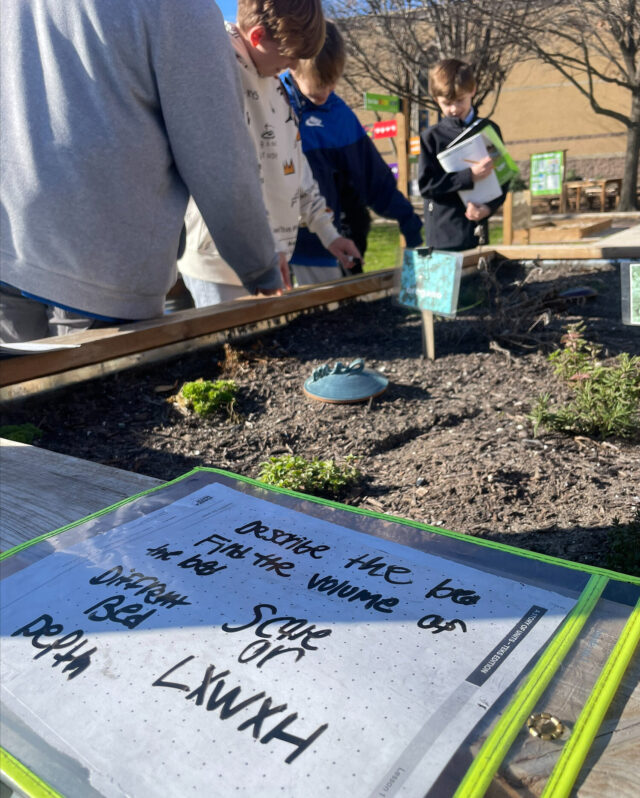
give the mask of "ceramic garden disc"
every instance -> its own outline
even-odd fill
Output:
[[[309,397],[321,401],[333,403],[348,403],[365,401],[382,393],[388,386],[388,379],[378,372],[364,368],[364,363],[363,359],[356,359],[348,367],[338,361],[332,370],[328,365],[315,369],[312,375],[304,382],[304,392]]]

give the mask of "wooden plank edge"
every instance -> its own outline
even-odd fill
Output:
[[[66,344],[79,344],[78,348],[13,357],[4,361],[0,374],[0,399],[13,398],[30,390],[8,392],[3,389],[58,374],[132,357],[137,359],[113,368],[117,370],[138,364],[142,352],[161,349],[191,342],[192,346],[178,348],[174,353],[215,342],[210,340],[211,336],[222,332],[313,308],[393,289],[395,269],[386,269],[322,284],[297,288],[278,297],[263,297],[223,303],[214,307],[179,311],[163,317],[116,327],[93,330],[61,336],[58,342]],[[474,270],[481,256],[491,256],[491,251],[472,250],[464,253],[463,270]],[[111,369],[97,368],[94,375],[110,373]],[[41,339],[47,343],[52,339]]]
[[[287,314],[391,288],[393,281],[393,270],[386,270],[375,275],[346,279],[338,283],[329,283],[311,288],[295,289],[280,297],[253,298],[216,305],[215,309],[207,308],[179,311],[160,318],[120,326],[70,334],[59,338],[61,344],[81,344],[78,348],[13,357],[3,362],[0,387],[6,386],[49,375],[193,339]]]
[[[540,244],[518,245],[495,245],[495,252],[500,256],[514,260],[576,260],[591,259],[614,260],[624,258],[640,256],[640,243],[620,246],[607,246],[605,242],[600,241],[596,244]]]
[[[206,347],[222,346],[224,342],[238,343],[265,331],[269,332],[284,326],[298,313],[294,313],[256,323],[214,333],[164,346],[133,353],[121,357],[103,360],[84,366],[51,374],[38,376],[32,379],[0,387],[0,403],[23,399],[29,396],[46,392],[105,376],[127,369],[156,363]]]

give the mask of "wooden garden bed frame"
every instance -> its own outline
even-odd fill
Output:
[[[109,373],[139,364],[163,359],[221,341],[232,331],[248,334],[258,329],[282,324],[300,312],[361,296],[392,292],[396,269],[386,269],[320,285],[297,288],[279,297],[262,297],[224,303],[213,307],[180,311],[156,319],[114,327],[71,334],[55,339],[55,343],[80,345],[75,348],[11,357],[2,361],[0,368],[0,400],[9,400]],[[640,245],[634,253],[597,244],[501,246],[471,250],[464,253],[463,274],[473,273],[481,256],[490,260],[496,255],[517,260],[544,259],[610,259],[640,255]],[[44,339],[39,343],[52,343],[54,339]]]

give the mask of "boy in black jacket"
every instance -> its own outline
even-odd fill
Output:
[[[426,245],[435,249],[457,251],[474,248],[480,243],[488,243],[488,217],[497,210],[504,201],[508,185],[504,186],[502,196],[485,204],[463,203],[457,191],[471,189],[475,181],[487,177],[492,169],[492,159],[488,157],[459,172],[446,173],[437,158],[438,153],[445,149],[466,127],[476,120],[477,114],[471,103],[476,91],[476,81],[470,66],[456,59],[444,59],[434,66],[429,74],[429,88],[443,115],[441,121],[421,133],[421,150],[419,166],[419,190],[424,199],[424,224]],[[494,123],[489,122],[500,136],[500,130]]]

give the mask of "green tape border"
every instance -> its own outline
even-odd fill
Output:
[[[481,798],[484,794],[497,770],[533,708],[535,704],[546,688],[582,629],[608,582],[604,575],[593,575],[590,579],[575,607],[551,641],[527,678],[524,684],[514,697],[478,753],[455,793],[453,798]]]
[[[0,562],[9,557],[48,538],[62,533],[88,521],[106,514],[144,496],[171,486],[189,477],[202,472],[218,474],[269,491],[364,516],[392,522],[415,529],[426,531],[439,535],[483,547],[501,551],[552,565],[557,565],[591,574],[596,574],[640,586],[640,578],[601,567],[579,563],[561,558],[534,552],[511,545],[483,539],[391,515],[377,512],[363,508],[346,505],[338,502],[267,484],[255,479],[212,467],[197,467],[176,478],[141,492],[51,532],[39,536],[0,553]]]
[[[0,747],[0,772],[8,777],[16,787],[32,798],[64,798],[64,797],[38,777],[18,760],[2,747]]]
[[[640,599],[631,614],[594,687],[554,768],[547,782],[541,798],[564,798],[569,795],[595,737],[640,640]]]

